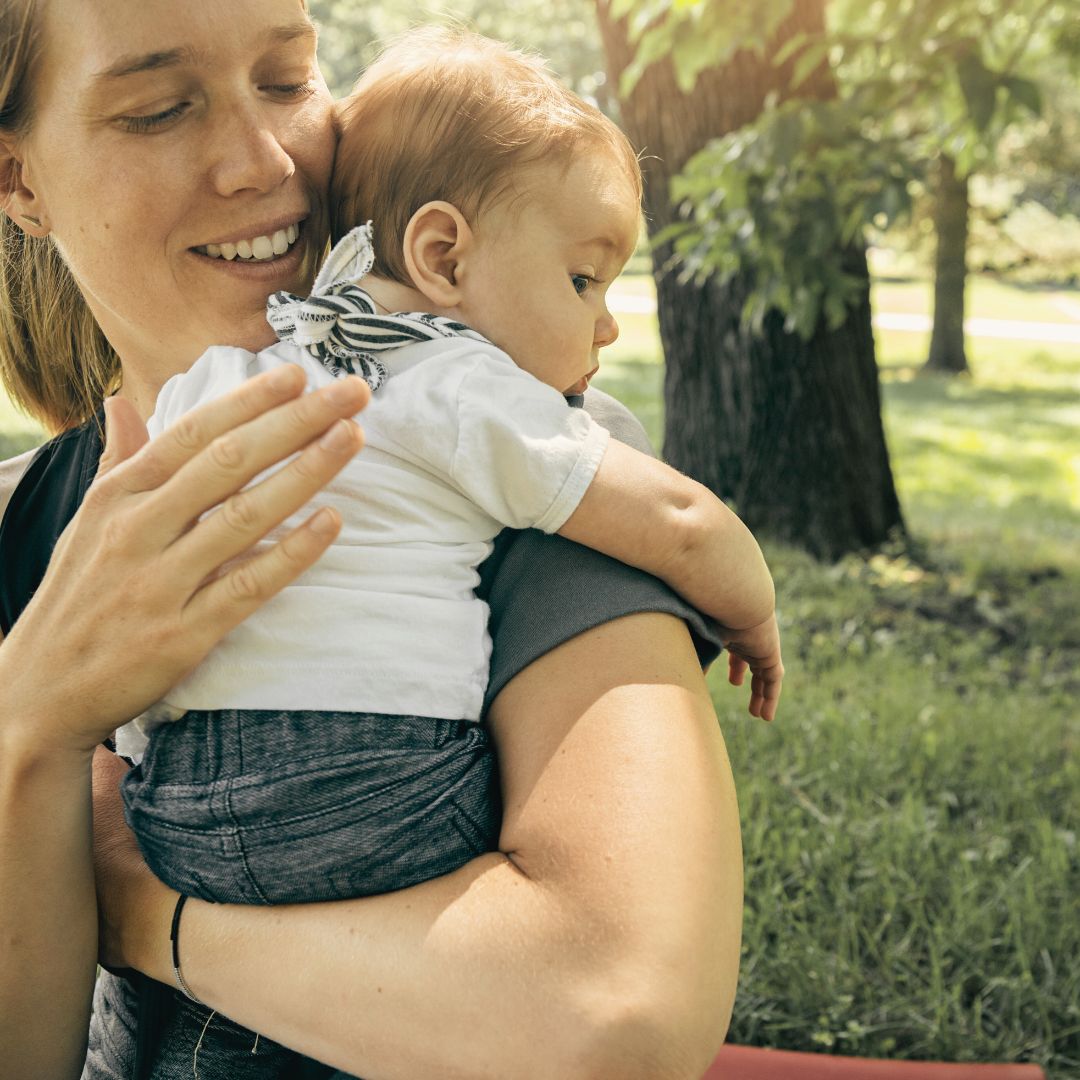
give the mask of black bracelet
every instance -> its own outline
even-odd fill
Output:
[[[171,925],[170,936],[172,963],[175,979],[179,988],[189,1000],[200,1005],[205,1005],[189,988],[183,976],[180,965],[179,950],[179,927],[181,914],[188,897],[182,893],[176,902]]]

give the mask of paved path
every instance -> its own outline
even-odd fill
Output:
[[[973,318],[965,321],[965,331],[969,336],[974,337],[1076,344],[1080,344],[1080,322],[1042,322],[981,318]],[[897,331],[927,333],[932,329],[931,317],[919,314],[879,313],[873,316],[873,325],[878,328]],[[615,313],[652,314],[657,310],[653,297],[628,294],[616,294],[610,297],[610,309]],[[1075,316],[1080,321],[1080,307],[1076,307]],[[1065,313],[1074,314],[1071,303]]]
[[[964,328],[967,336],[976,337],[1060,343],[1080,344],[1080,324],[980,318],[965,319]],[[933,326],[930,317],[925,315],[880,313],[873,316],[873,327],[884,329],[915,332],[929,332]]]

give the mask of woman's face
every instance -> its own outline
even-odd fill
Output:
[[[46,0],[44,62],[37,82],[33,125],[21,148],[24,184],[82,288],[98,322],[123,359],[126,373],[157,382],[188,367],[209,344],[234,344],[257,350],[274,339],[265,319],[265,300],[273,290],[307,291],[327,235],[326,195],[335,147],[330,96],[315,62],[315,33],[299,0]]]

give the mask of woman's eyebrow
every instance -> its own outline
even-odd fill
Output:
[[[110,80],[187,63],[196,63],[203,58],[201,52],[189,46],[138,55],[127,55],[120,58],[107,68],[95,74],[92,79],[95,84]],[[306,19],[270,28],[261,36],[270,45],[286,44],[303,37],[317,39],[317,32],[313,23]]]
[[[159,69],[197,60],[198,56],[197,51],[189,46],[139,55],[131,55],[123,56],[107,68],[95,74],[92,79],[95,84],[144,72]]]
[[[264,36],[271,44],[286,44],[299,38],[309,38],[313,41],[317,40],[318,34],[315,24],[307,17],[294,22],[277,26],[269,29]]]

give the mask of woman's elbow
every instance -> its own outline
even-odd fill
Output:
[[[694,993],[681,986],[660,988],[657,984],[639,989],[608,989],[605,1007],[592,1010],[591,1020],[585,1026],[582,1044],[568,1071],[558,1073],[576,1080],[699,1080],[725,1039],[734,995],[735,971],[728,977],[710,980],[710,989]]]

